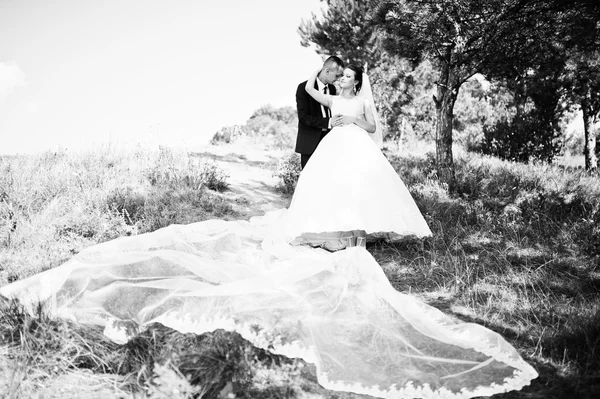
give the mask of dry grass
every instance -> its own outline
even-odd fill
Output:
[[[430,152],[420,148],[387,153],[431,226],[434,236],[424,240],[407,239],[394,243],[376,243],[369,247],[395,288],[416,295],[458,319],[479,323],[502,334],[540,371],[540,377],[520,392],[497,395],[506,398],[591,398],[600,388],[600,281],[600,178],[580,171],[545,165],[521,165],[457,151],[457,186],[452,193],[437,177]],[[316,384],[313,367],[299,360],[275,356],[253,347],[236,334],[218,331],[200,336],[182,334],[156,324],[124,346],[107,341],[98,329],[46,318],[41,308],[36,317],[25,314],[16,303],[0,303],[0,366],[3,377],[0,388],[6,398],[60,397],[56,381],[95,381],[98,397],[210,398],[232,393],[238,398],[279,398],[302,397],[351,398],[358,396],[326,391]],[[56,266],[83,247],[123,235],[152,230],[173,223],[186,223],[212,217],[243,218],[233,214],[226,198],[202,184],[193,158],[164,149],[156,153],[138,149],[122,152],[107,147],[92,154],[73,155],[62,153],[0,162],[0,284]],[[217,170],[212,176],[225,182]]]
[[[0,160],[0,284],[4,284],[61,264],[85,247],[122,236],[147,232],[176,223],[183,224],[211,218],[234,217],[232,208],[218,191],[227,189],[226,175],[211,162],[166,148],[151,150],[142,148],[120,149],[107,146],[91,152],[73,153],[61,152],[19,157]]]

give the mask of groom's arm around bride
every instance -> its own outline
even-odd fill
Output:
[[[296,101],[298,116],[298,133],[296,142],[295,151],[301,155],[301,166],[303,169],[310,157],[317,147],[322,138],[326,135],[330,128],[330,111],[315,100],[305,90],[306,80],[298,85],[296,93]],[[342,73],[343,69],[343,61],[339,58],[335,56],[331,56],[324,63],[323,68],[319,74],[315,84],[315,89],[326,93],[332,95],[336,94],[334,83]]]

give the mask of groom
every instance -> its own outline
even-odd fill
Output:
[[[304,168],[309,159],[324,136],[328,133],[331,128],[331,112],[328,107],[323,106],[311,97],[305,90],[306,80],[298,85],[296,93],[296,98],[298,118],[298,131],[295,149],[295,153],[300,153],[301,157],[301,167]],[[337,56],[331,56],[325,60],[322,70],[318,74],[315,84],[315,89],[327,94],[336,95],[336,90],[333,84],[338,78],[342,76],[344,65],[343,61]]]

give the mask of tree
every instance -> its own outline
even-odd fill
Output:
[[[584,130],[584,147],[585,169],[588,170],[598,168],[597,148],[596,147],[598,138],[594,128],[600,117],[600,56],[597,54],[583,53],[571,59],[569,67],[572,74],[572,80],[573,84],[572,88],[574,100],[578,101],[583,114]]]
[[[571,88],[570,96],[572,101],[580,106],[583,114],[584,128],[584,154],[586,170],[597,169],[600,165],[597,154],[600,150],[598,143],[600,137],[594,128],[600,117],[600,50],[600,22],[600,6],[574,9],[564,17],[569,21],[569,29],[564,32],[564,39],[569,45],[569,57],[566,68],[566,78]]]
[[[386,32],[385,49],[391,53],[397,55],[420,53],[434,62],[438,73],[437,93],[433,98],[436,108],[436,157],[438,169],[443,179],[452,183],[454,176],[452,142],[453,110],[461,85],[478,72],[484,72],[496,65],[510,64],[536,47],[536,43],[553,29],[552,22],[555,9],[554,4],[539,0],[465,0],[461,1],[447,0],[385,0],[381,2],[373,0],[370,4],[377,4],[373,20]]]
[[[362,67],[367,71],[374,61],[378,61],[381,56],[381,47],[378,43],[379,38],[376,32],[376,27],[369,22],[370,6],[368,2],[357,0],[326,0],[327,6],[321,18],[313,13],[310,20],[302,20],[298,32],[301,37],[301,44],[307,48],[314,42],[318,54],[333,55],[338,55],[347,61],[350,60]]]

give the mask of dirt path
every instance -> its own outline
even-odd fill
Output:
[[[270,211],[288,207],[290,202],[291,198],[283,195],[275,190],[277,180],[273,175],[277,161],[287,152],[279,150],[272,150],[260,145],[248,143],[237,143],[215,146],[208,146],[194,153],[194,155],[207,159],[212,159],[228,176],[229,189],[222,194],[232,201],[232,206],[240,214],[240,218],[245,219],[263,214]]]

